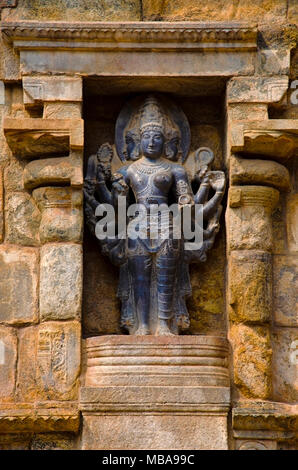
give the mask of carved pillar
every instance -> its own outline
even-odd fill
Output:
[[[272,227],[271,214],[278,201],[279,194],[277,190],[269,187],[261,186],[230,187],[227,217],[228,242],[229,258],[228,295],[228,307],[229,319],[231,323],[230,336],[233,348],[234,366],[234,382],[240,395],[249,398],[256,398],[269,399],[272,391],[271,378],[271,350],[269,328],[272,306],[272,261],[270,252],[272,248]]]
[[[273,265],[276,266],[275,255],[283,244],[282,237],[282,225],[274,214],[275,209],[281,210],[279,198],[281,192],[289,191],[291,186],[289,171],[282,165],[294,154],[297,143],[297,121],[282,119],[268,119],[268,105],[279,102],[286,93],[288,86],[288,76],[252,77],[233,78],[229,83],[227,89],[227,144],[226,153],[230,176],[230,186],[226,216],[228,249],[228,271],[227,306],[230,329],[229,333],[233,354],[234,395],[233,416],[233,433],[236,449],[274,449],[278,440],[292,439],[293,435],[287,432],[282,423],[290,419],[294,412],[291,408],[285,409],[279,404],[275,403],[274,379],[274,350],[276,346],[273,341],[274,304]],[[275,434],[272,430],[272,424],[266,421],[271,414],[276,415]]]
[[[11,396],[12,401],[1,414],[0,432],[23,431],[39,432],[54,431],[77,431],[79,423],[78,400],[81,347],[82,269],[83,196],[82,192],[83,136],[83,123],[81,119],[82,83],[81,78],[57,77],[34,77],[23,77],[23,97],[25,117],[21,120],[11,115],[5,118],[3,125],[7,144],[21,168],[21,180],[22,192],[13,193],[6,206],[11,211],[10,222],[5,241],[11,243],[35,246],[21,249],[1,245],[1,262],[8,273],[4,288],[17,292],[16,280],[23,278],[22,307],[18,318],[14,318],[11,298],[6,308],[5,323],[22,326],[17,332],[18,350],[18,361],[11,355],[10,360],[16,366],[15,388]],[[15,214],[15,207],[25,206],[26,210],[26,223],[31,220],[30,230],[18,229],[17,221],[22,219]],[[12,329],[6,341],[12,345],[16,338]],[[19,410],[17,414],[11,408]]]

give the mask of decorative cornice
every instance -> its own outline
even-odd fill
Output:
[[[25,408],[27,409],[14,409],[0,410],[0,433],[13,433],[36,432],[62,432],[66,431],[71,432],[77,432],[79,428],[80,418],[78,411],[68,411],[56,409],[54,411],[41,409],[36,409],[32,410]]]
[[[218,43],[227,48],[256,48],[257,29],[255,25],[239,22],[212,22],[208,23],[188,22],[179,22],[175,23],[169,22],[88,22],[84,23],[78,22],[50,22],[42,23],[38,21],[8,22],[1,22],[1,31],[8,40],[15,42],[18,48],[18,41],[39,41],[39,43],[45,40],[56,41],[70,41],[81,42],[96,41],[111,47],[120,47],[129,44],[138,44],[148,48],[151,45],[157,43],[163,45],[176,43],[176,48],[186,44],[191,49],[200,43],[213,44]]]

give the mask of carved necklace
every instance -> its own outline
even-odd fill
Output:
[[[136,165],[136,170],[137,172],[149,175],[153,174],[161,170],[162,169],[167,170],[171,167],[170,166],[169,164],[165,162],[155,163],[149,163],[142,161],[144,162],[138,162]]]

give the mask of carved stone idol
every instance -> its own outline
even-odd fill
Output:
[[[191,182],[183,165],[188,157],[190,142],[190,134],[189,125],[186,117],[180,108],[163,96],[151,96],[139,97],[125,105],[118,118],[116,125],[116,150],[122,164],[115,174],[111,174],[112,147],[107,144],[102,145],[97,154],[89,158],[84,188],[85,198],[85,210],[87,223],[92,233],[96,233],[96,223],[101,219],[94,214],[100,204],[110,204],[114,207],[116,215],[124,208],[119,206],[119,195],[126,201],[126,224],[135,223],[139,235],[122,237],[119,231],[114,238],[107,238],[99,240],[101,248],[120,269],[118,293],[122,305],[121,318],[121,326],[131,334],[140,335],[166,335],[177,334],[189,327],[189,316],[186,305],[186,297],[191,295],[189,272],[189,262],[206,261],[206,253],[212,246],[219,227],[219,219],[222,209],[221,202],[225,187],[225,176],[223,172],[209,170],[214,156],[208,148],[200,148],[195,152],[196,172]],[[194,224],[195,205],[200,205],[202,224],[203,242],[195,249],[186,249],[186,240],[175,235],[175,221],[172,215],[167,218],[162,218],[162,212],[153,219],[150,214],[152,206],[167,207],[176,202],[179,211],[183,212],[184,208],[188,207]],[[131,215],[132,204],[137,204],[144,209],[142,218],[138,212]]]

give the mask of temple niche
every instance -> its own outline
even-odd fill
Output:
[[[184,164],[191,180],[198,169],[194,154],[197,149],[205,147],[213,151],[212,170],[226,170],[223,155],[223,136],[225,123],[224,110],[224,80],[218,80],[180,80],[166,79],[149,85],[147,81],[135,79],[129,82],[129,93],[125,92],[128,83],[123,80],[111,82],[104,79],[87,79],[84,84],[85,88],[84,118],[85,124],[85,169],[90,155],[96,154],[100,146],[108,142],[114,143],[116,120],[126,103],[144,100],[149,91],[172,99],[183,111],[189,123],[190,131],[190,144]],[[100,253],[100,249],[87,227],[84,233],[84,254],[83,331],[85,337],[101,334],[122,334],[126,332],[120,326],[120,302],[117,298],[117,279],[119,275],[118,269],[114,267],[107,257]],[[208,253],[208,261],[190,264],[190,275],[192,292],[187,299],[190,323],[183,334],[226,334],[224,311],[225,255],[225,240],[224,227],[214,238],[214,246]],[[120,160],[114,144],[112,169],[115,171],[126,163]],[[220,222],[224,225],[223,213],[220,217]]]
[[[297,449],[297,249],[297,151],[298,147],[297,14],[294,1],[229,2],[208,2],[181,0],[82,1],[0,0],[0,449],[34,449],[262,450]],[[102,203],[115,200],[120,192],[128,203],[168,200],[193,211],[193,202],[202,202],[204,244],[189,256],[169,235],[164,242],[146,240],[130,245],[100,241],[94,236],[95,210]]]

